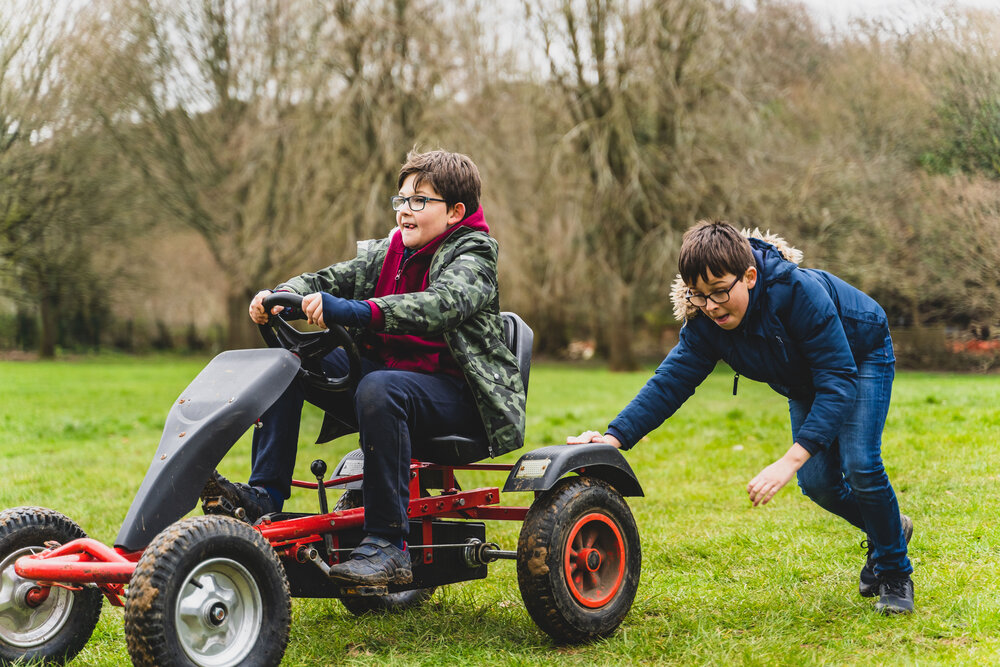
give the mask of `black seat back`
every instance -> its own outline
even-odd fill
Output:
[[[507,346],[515,356],[525,389],[527,392],[533,344],[533,330],[515,313],[506,311],[501,313],[503,324],[505,341]]]

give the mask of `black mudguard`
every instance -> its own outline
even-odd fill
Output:
[[[300,366],[300,358],[282,348],[224,351],[210,362],[175,401],[167,417],[161,440],[149,468],[115,540],[115,545],[131,551],[144,549],[156,534],[194,508],[211,473],[229,450],[275,401],[293,381]]]
[[[592,443],[583,445],[557,445],[544,447],[531,451],[520,458],[511,471],[503,488],[503,492],[546,491],[567,473],[572,472],[601,479],[612,485],[624,496],[644,496],[636,476],[620,451],[613,446],[601,443]]]

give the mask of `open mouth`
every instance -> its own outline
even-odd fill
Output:
[[[406,230],[413,230],[417,229],[417,225],[413,223],[401,223],[400,225],[401,229]]]

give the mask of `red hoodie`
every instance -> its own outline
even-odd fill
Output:
[[[393,234],[375,289],[374,297],[425,291],[429,283],[428,273],[433,255],[446,238],[460,228],[468,227],[474,230],[490,233],[480,206],[476,211],[447,230],[423,247],[406,256],[401,234]],[[377,353],[387,368],[428,373],[445,373],[462,378],[462,372],[449,351],[442,336],[426,337],[421,336],[377,333],[380,343]],[[384,317],[379,307],[373,301],[367,301],[372,310],[371,328],[378,333],[384,326]]]

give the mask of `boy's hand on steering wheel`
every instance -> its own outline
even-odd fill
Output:
[[[306,317],[309,324],[315,325],[321,328],[327,328],[324,319],[323,301],[322,294],[317,292],[304,296],[302,302],[302,310]]]
[[[262,290],[254,296],[249,307],[249,315],[252,321],[260,325],[266,325],[268,322],[268,315],[265,311],[262,304],[263,299],[273,293],[271,290]],[[278,314],[283,310],[283,306],[275,306],[272,310],[272,314]]]
[[[309,295],[303,299],[303,309],[308,318],[310,312],[307,307],[312,309],[312,315],[309,319],[310,323],[326,328],[330,325],[338,325],[357,328],[366,327],[372,320],[372,309],[367,301],[342,298],[329,293],[324,292]],[[329,320],[325,324],[324,320]]]

